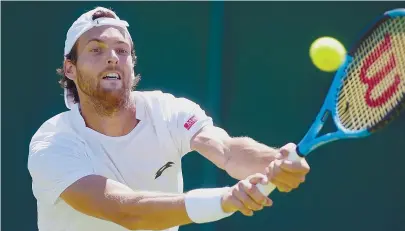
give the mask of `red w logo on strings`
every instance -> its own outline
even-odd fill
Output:
[[[368,106],[372,107],[376,107],[380,106],[388,101],[395,93],[398,89],[401,80],[399,75],[397,73],[394,78],[394,82],[383,92],[376,98],[372,98],[371,95],[373,89],[397,66],[395,56],[391,54],[388,61],[383,68],[379,70],[373,75],[369,77],[367,73],[371,65],[382,56],[385,52],[389,52],[392,48],[391,37],[388,33],[384,37],[383,42],[377,47],[374,50],[364,61],[361,68],[360,73],[360,78],[363,83],[368,85],[368,87],[365,96],[365,100]]]

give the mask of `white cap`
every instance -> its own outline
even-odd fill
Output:
[[[126,21],[120,20],[118,16],[112,11],[106,8],[102,7],[98,7],[81,15],[72,25],[67,32],[64,50],[64,55],[66,60],[66,55],[69,54],[74,45],[79,38],[83,34],[92,28],[105,25],[116,26],[121,28],[128,32],[129,37],[130,35],[127,29],[129,25]],[[73,93],[69,91],[65,87],[64,92],[65,106],[70,109],[74,103]],[[94,20],[92,18],[94,13],[101,10],[101,11],[109,12],[117,18],[108,18],[104,17],[98,18]]]

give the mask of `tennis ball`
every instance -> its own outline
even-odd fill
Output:
[[[346,50],[344,46],[340,42],[334,38],[330,37],[320,37],[313,42],[310,47],[310,57],[314,65],[319,69],[326,72],[331,72],[335,71],[344,63],[346,55]]]

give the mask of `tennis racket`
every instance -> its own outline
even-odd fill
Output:
[[[315,149],[330,142],[342,139],[366,137],[383,128],[398,115],[405,105],[405,8],[388,11],[376,19],[366,30],[348,52],[344,63],[337,71],[331,85],[322,107],[312,125],[304,137],[298,144],[296,150],[291,150],[288,159],[293,160],[304,158]],[[337,130],[318,137],[320,131],[329,116],[332,117]],[[269,195],[276,187],[271,183],[267,185],[258,185],[259,190],[265,195]]]

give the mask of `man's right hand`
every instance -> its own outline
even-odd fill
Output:
[[[277,187],[280,192],[289,192],[294,189],[298,188],[305,180],[306,176],[309,172],[310,168],[308,164],[304,158],[300,158],[299,160],[290,161],[288,158],[290,150],[296,150],[297,146],[293,143],[289,143],[280,148],[280,152],[279,156],[276,156],[276,159],[270,163],[270,164],[266,169],[266,173],[269,180]]]
[[[272,200],[261,193],[256,186],[257,183],[264,184],[268,184],[268,180],[266,176],[262,174],[256,174],[248,177],[247,179],[240,181],[234,186],[229,188],[223,196],[221,203],[223,211],[229,213],[239,211],[243,214],[247,216],[252,216],[254,211],[262,210],[265,205],[267,207],[272,205]]]

